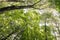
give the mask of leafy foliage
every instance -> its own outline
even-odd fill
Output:
[[[60,0],[49,0],[53,6],[54,4],[55,6],[58,11],[60,11]]]
[[[5,11],[5,12],[3,12],[0,14],[0,38],[2,40],[3,39],[3,40],[45,40],[47,35],[47,40],[55,40],[55,37],[52,35],[52,33],[51,33],[51,28],[52,28],[50,25],[49,26],[46,25],[46,26],[45,25],[39,26],[40,25],[40,21],[43,21],[44,22],[44,24],[46,24],[45,21],[47,21],[48,24],[48,21],[50,21],[51,18],[52,16],[51,16],[51,13],[44,13],[44,14],[41,14],[37,12],[36,10],[33,9],[31,10],[31,9],[28,10],[28,9],[26,10],[27,12],[25,13],[24,9],[20,9],[20,10],[19,9],[18,10],[16,9],[16,10]],[[23,4],[21,3],[21,4],[20,3],[14,3],[14,2],[12,2],[12,5],[19,6],[21,5],[33,4],[35,2],[39,1],[39,0],[33,0],[31,1],[31,0],[26,0],[25,4]],[[42,0],[41,3],[38,3],[38,5],[37,4],[33,6],[36,7],[37,10],[41,6],[41,7],[45,7],[46,5],[44,3],[42,3]],[[2,8],[7,6],[11,6],[11,4],[9,2],[7,3],[7,2],[3,2],[0,4],[1,5],[0,8]],[[56,3],[55,3],[56,8],[60,9],[59,3],[60,4],[60,2],[58,0],[55,0]],[[45,31],[45,26],[47,31]],[[41,4],[40,6],[39,4]],[[43,6],[41,6],[42,4]],[[51,2],[51,0],[50,1]],[[48,2],[46,4],[47,4]],[[45,19],[47,19],[45,20]],[[4,4],[5,3],[5,4]],[[2,5],[1,4],[2,4]],[[37,5],[37,6],[36,5]],[[45,6],[44,5],[45,5]],[[38,7],[38,8],[37,7]],[[49,19],[49,20],[48,20]]]

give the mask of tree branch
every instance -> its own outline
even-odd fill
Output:
[[[8,36],[1,39],[0,40],[5,40],[13,34],[16,32],[13,32],[8,35]]]
[[[11,6],[0,8],[0,12],[9,11],[10,10],[21,9],[28,8],[32,8],[32,5],[27,5],[29,6]]]
[[[5,40],[9,38],[10,36],[16,33],[17,33],[16,37],[19,33],[21,34],[26,30],[23,28],[21,28],[21,30],[19,29],[10,33],[9,35],[5,37],[0,39],[1,40]],[[18,31],[20,30],[20,32]]]
[[[15,5],[11,6],[0,8],[0,12],[8,11],[18,9],[30,8],[34,8],[32,7],[41,1],[39,1],[31,5],[23,6],[13,6]]]

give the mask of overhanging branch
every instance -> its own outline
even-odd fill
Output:
[[[27,5],[29,6],[11,6],[0,8],[0,12],[9,11],[10,10],[21,9],[28,8],[32,8],[32,5]]]
[[[41,1],[41,0],[31,5],[23,6],[13,6],[15,5],[11,6],[0,8],[0,12],[2,12],[12,10],[19,9],[30,8],[34,8],[32,7]]]

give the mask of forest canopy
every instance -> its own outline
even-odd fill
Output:
[[[0,0],[0,40],[59,40],[60,38],[60,0]]]

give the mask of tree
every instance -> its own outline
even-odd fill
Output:
[[[60,11],[60,7],[59,3],[60,5],[60,0],[50,0],[48,1],[52,3],[51,4],[55,7],[54,8],[60,12],[59,9]]]
[[[38,12],[37,13],[35,9],[38,9],[39,11],[47,8],[52,8],[53,9],[51,6],[51,4],[53,4],[52,6],[55,5],[54,7],[56,6],[56,8],[55,9],[58,8],[59,9],[59,7],[57,7],[57,6],[60,6],[56,4],[57,5],[53,4],[53,2],[51,2],[51,0],[50,1],[49,0],[46,0],[46,1],[45,0],[33,0],[31,1],[31,0],[25,0],[23,2],[20,1],[19,3],[18,0],[17,1],[16,0],[15,1],[13,0],[13,3],[12,0],[6,0],[4,3],[2,0],[1,4],[0,4],[1,6],[0,6],[0,13],[1,15],[0,15],[0,34],[1,36],[0,36],[0,40],[54,40],[54,36],[51,34],[50,26],[47,26],[47,24],[46,23],[49,23],[47,21],[49,21],[51,16],[50,14],[46,14],[44,13],[43,16],[41,16]],[[39,26],[40,20],[42,20],[44,22],[45,25],[42,26]],[[26,9],[27,12],[25,13],[24,9]],[[57,3],[56,1],[53,1]],[[6,1],[8,1],[6,2]],[[40,27],[42,27],[40,28]],[[23,3],[24,2],[24,3]],[[30,8],[31,8],[31,9]],[[42,17],[42,18],[41,17]],[[43,20],[42,20],[43,19]],[[49,20],[48,19],[49,19]],[[47,34],[48,33],[48,34]]]
[[[45,40],[53,40],[53,39],[54,38],[53,35],[51,33],[51,28],[52,28],[50,24],[49,24],[51,20],[53,17],[52,13],[50,12],[45,12],[39,15],[41,15],[40,18],[40,22],[41,20],[40,24],[44,23],[43,24],[45,25],[42,25],[41,29],[42,27],[45,33]],[[51,36],[52,37],[53,37],[52,39]],[[47,33],[48,33],[48,34],[47,35]]]

